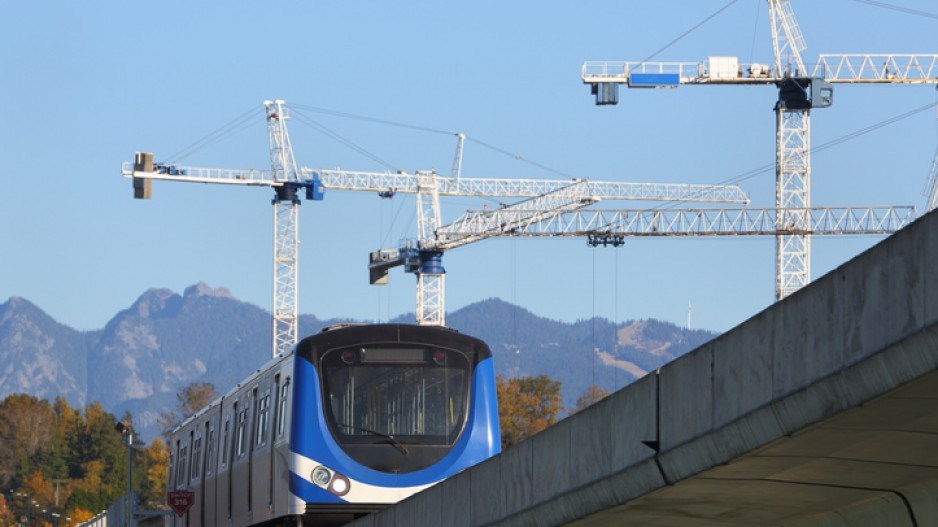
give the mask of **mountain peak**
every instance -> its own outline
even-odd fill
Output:
[[[33,318],[51,319],[47,314],[30,301],[24,298],[16,296],[11,296],[6,303],[0,305],[0,323],[3,323],[10,318],[19,314],[24,314],[28,317]]]
[[[131,312],[141,317],[145,318],[157,315],[166,310],[170,305],[175,304],[174,299],[178,300],[179,296],[171,290],[162,288],[150,289],[143,293],[133,305],[130,309]]]
[[[213,288],[208,285],[205,282],[201,281],[196,284],[186,288],[183,295],[185,298],[206,296],[231,299],[233,297],[229,290],[223,287]]]

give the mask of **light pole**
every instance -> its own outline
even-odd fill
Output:
[[[115,425],[115,429],[123,435],[126,439],[127,447],[127,492],[125,502],[125,510],[126,510],[124,527],[131,527],[132,513],[132,456],[134,432],[132,424],[129,420],[121,420]]]

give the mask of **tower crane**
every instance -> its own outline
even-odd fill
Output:
[[[418,275],[418,324],[442,324],[444,314],[442,280],[444,273],[441,262],[443,252],[492,237],[586,237],[590,246],[622,246],[626,237],[781,236],[889,234],[909,224],[915,217],[914,207],[896,207],[773,209],[740,208],[696,209],[580,210],[600,201],[588,196],[591,183],[582,180],[550,193],[495,210],[469,210],[449,225],[423,228],[417,243],[394,249],[382,249],[370,254],[369,270],[372,284],[386,284],[388,269],[402,265],[405,271]],[[440,287],[425,291],[427,277]],[[421,295],[432,295],[422,302]]]
[[[153,161],[153,153],[138,152],[132,165],[124,162],[121,173],[133,181],[134,199],[150,199],[152,195],[152,180],[157,179],[209,183],[220,183],[270,187],[274,190],[273,205],[274,239],[273,255],[272,353],[275,357],[289,350],[296,343],[298,334],[297,323],[298,257],[299,235],[298,208],[300,202],[299,191],[304,191],[307,200],[322,200],[323,188],[319,181],[308,179],[302,179],[297,167],[286,123],[289,117],[283,100],[263,101],[266,115],[271,171],[230,171],[192,167],[183,167]]]
[[[619,62],[587,61],[581,68],[582,82],[590,85],[597,105],[612,105],[618,103],[618,85],[624,84],[631,88],[675,88],[681,85],[775,85],[779,91],[776,106],[776,219],[779,223],[776,239],[776,299],[783,298],[810,282],[810,237],[805,215],[795,212],[811,208],[810,185],[811,170],[810,109],[830,106],[833,102],[833,84],[938,84],[938,54],[821,54],[812,70],[808,68],[800,56],[807,46],[788,0],[767,0],[768,4],[775,64],[740,64],[737,57],[711,57],[705,62],[694,63],[652,62]],[[787,233],[785,225],[797,224],[796,233]]]
[[[323,200],[325,189],[376,192],[383,196],[409,192],[417,195],[419,236],[426,237],[439,225],[439,196],[512,197],[521,198],[538,196],[569,187],[569,182],[558,180],[461,178],[460,174],[464,137],[460,133],[452,177],[441,177],[432,171],[417,171],[413,174],[400,173],[381,173],[298,168],[287,129],[288,109],[283,100],[263,101],[267,123],[271,170],[247,170],[184,166],[155,162],[152,153],[137,152],[134,163],[122,163],[122,176],[132,179],[135,199],[150,199],[152,195],[152,180],[158,180],[268,187],[274,189],[273,206],[274,229],[273,264],[272,352],[275,357],[289,350],[297,341],[298,261],[299,235],[298,209],[302,195],[308,200]],[[613,182],[592,183],[589,196],[579,198],[684,201],[711,203],[749,203],[749,197],[736,185],[695,185]],[[442,313],[443,279],[439,253],[426,252],[423,256],[423,279],[418,279],[418,313]],[[421,322],[443,325],[441,319]]]

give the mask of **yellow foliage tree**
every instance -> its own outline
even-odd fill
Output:
[[[499,414],[499,420],[502,436],[502,449],[513,445],[541,431],[554,424],[562,408],[561,391],[561,383],[544,375],[536,377],[521,377],[508,379],[499,375],[496,380]]]
[[[610,392],[595,385],[593,385],[585,390],[578,398],[576,402],[575,410],[570,414],[578,412],[592,405],[608,396]]]
[[[69,512],[68,518],[71,518],[71,524],[75,525],[86,522],[95,516],[95,513],[85,509],[79,507]]]
[[[15,525],[16,519],[14,514],[10,507],[9,507],[5,498],[1,493],[0,495],[0,526],[7,527]]]
[[[160,508],[165,502],[165,494],[168,475],[169,451],[162,439],[157,437],[143,453],[144,463],[146,470],[146,490],[143,494],[142,498],[147,508]]]
[[[24,482],[22,486],[23,490],[39,503],[44,505],[48,504],[50,505],[54,503],[54,486],[52,482],[46,479],[41,472],[37,470],[30,475]]]

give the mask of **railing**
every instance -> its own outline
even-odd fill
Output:
[[[122,174],[126,177],[145,177],[151,179],[176,180],[191,182],[232,184],[239,185],[272,186],[280,185],[274,180],[272,171],[251,169],[243,170],[171,165],[154,163],[153,172],[134,172],[134,162],[123,162],[122,167]]]
[[[821,54],[815,64],[806,65],[811,77],[837,83],[938,83],[938,54]],[[708,60],[700,62],[639,62],[617,61],[592,61],[584,62],[581,69],[581,76],[584,83],[597,83],[606,82],[627,83],[632,73],[675,74],[679,76],[681,84],[753,84],[770,83],[795,75],[792,69],[781,73],[766,64],[739,64],[735,74],[725,75],[726,71],[716,75]]]

